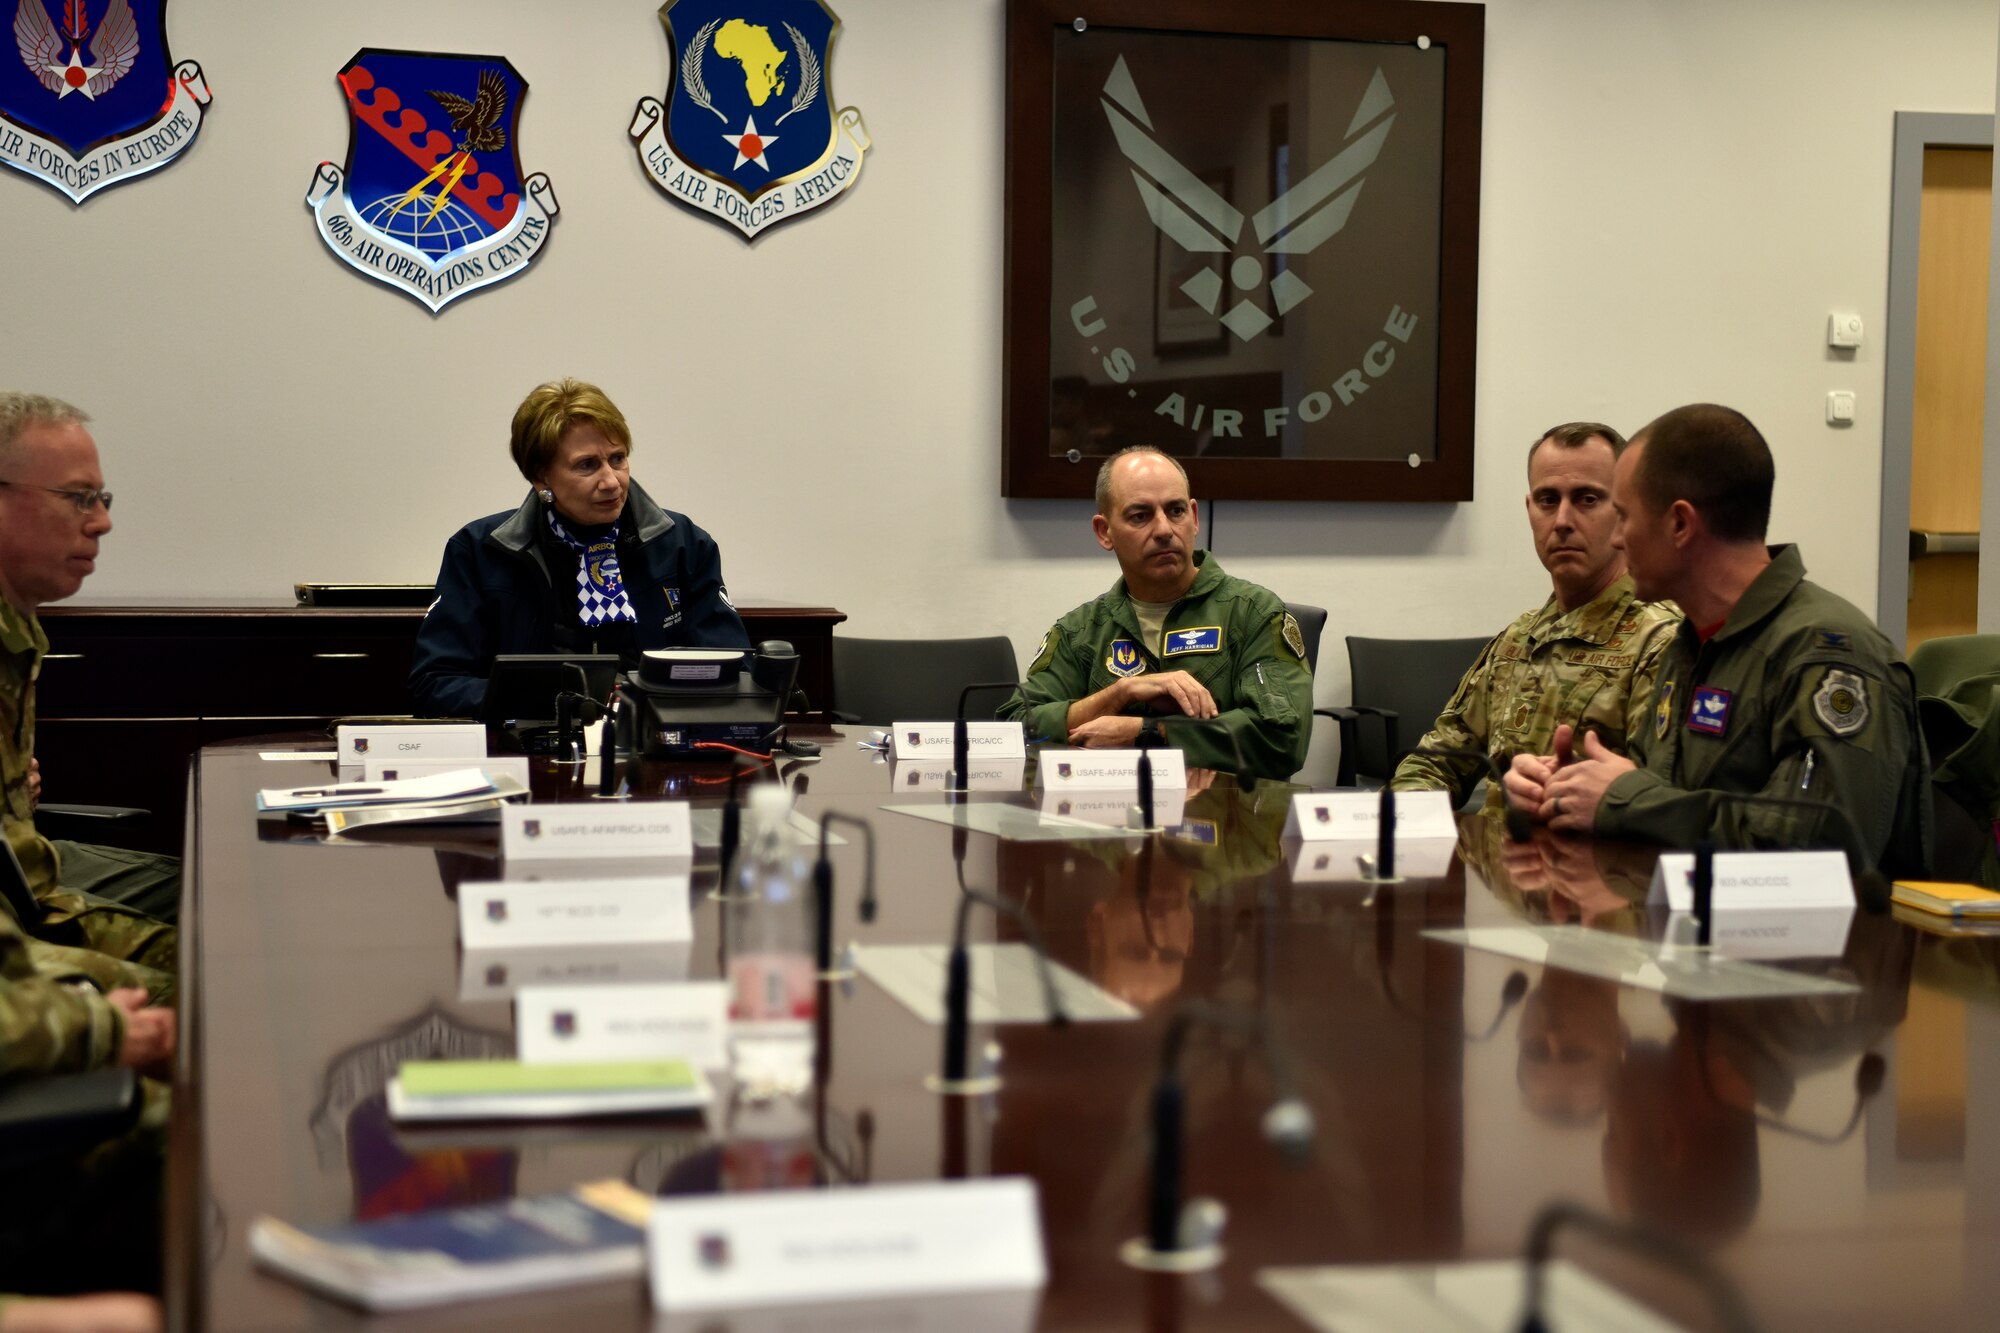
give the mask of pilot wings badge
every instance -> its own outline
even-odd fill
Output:
[[[670,0],[658,11],[676,57],[668,102],[640,98],[628,131],[647,174],[659,189],[686,205],[736,227],[746,238],[832,201],[854,185],[870,140],[857,108],[835,110],[827,74],[840,20],[820,0]]]
[[[1381,68],[1376,69],[1347,126],[1342,150],[1248,219],[1153,138],[1151,120],[1123,56],[1118,57],[1102,90],[1102,105],[1119,148],[1127,160],[1147,214],[1157,230],[1187,253],[1228,255],[1237,246],[1247,222],[1260,249],[1267,255],[1309,255],[1346,226],[1362,190],[1364,174],[1378,157],[1394,123],[1395,102]],[[1180,286],[1181,292],[1220,322],[1241,341],[1250,342],[1314,292],[1291,267],[1281,268],[1270,284],[1270,314],[1246,294],[1223,312],[1224,282],[1221,274],[1204,266]],[[1230,269],[1232,285],[1253,289],[1262,283],[1263,265],[1241,257]]]
[[[350,131],[346,166],[320,162],[306,197],[326,246],[350,266],[413,297],[436,313],[449,301],[523,272],[540,253],[559,207],[546,174],[524,175],[517,148],[520,110],[528,85],[503,57],[419,53],[368,48],[357,53],[338,76],[349,107]]]
[[[18,59],[0,58],[0,162],[48,184],[78,203],[102,188],[133,179],[173,162],[192,142],[211,97],[197,62],[172,62],[165,39],[165,0],[16,0],[13,23]]]

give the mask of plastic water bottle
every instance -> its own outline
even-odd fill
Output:
[[[735,883],[725,904],[725,930],[730,998],[731,1071],[739,1087],[752,1097],[792,1093],[811,1085],[818,995],[813,952],[814,935],[807,866],[789,825],[790,791],[779,783],[752,787]]]

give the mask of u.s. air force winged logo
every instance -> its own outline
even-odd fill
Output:
[[[738,228],[746,238],[832,201],[854,185],[870,140],[857,108],[835,110],[826,75],[840,21],[820,0],[669,0],[659,11],[675,56],[668,103],[641,97],[628,131],[650,180],[670,197]]]
[[[1197,254],[1229,254],[1241,241],[1245,216],[1153,138],[1151,120],[1124,59],[1120,55],[1104,84],[1102,105],[1153,225],[1182,249]],[[1247,220],[1264,255],[1307,255],[1344,229],[1361,193],[1364,173],[1375,162],[1395,121],[1394,100],[1381,68],[1376,69],[1347,127],[1341,151]],[[1231,264],[1229,285],[1247,293],[1223,311],[1224,280],[1214,269],[1203,267],[1181,284],[1181,291],[1244,342],[1254,339],[1314,292],[1291,267],[1281,269],[1270,283],[1270,314],[1251,297],[1262,284],[1266,265],[1255,255],[1242,254]]]
[[[417,299],[434,312],[458,297],[525,271],[541,250],[559,208],[547,175],[523,176],[516,138],[526,82],[504,57],[422,53],[368,48],[357,53],[338,76],[349,108],[350,134],[345,168],[320,162],[306,198],[325,244],[348,265]]]
[[[12,23],[19,59],[0,58],[0,162],[48,184],[78,203],[99,189],[135,178],[172,162],[193,141],[211,97],[198,63],[173,63],[165,40],[165,0],[17,0]]]

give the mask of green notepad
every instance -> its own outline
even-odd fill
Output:
[[[698,1078],[685,1061],[674,1060],[532,1065],[510,1060],[467,1060],[463,1061],[406,1061],[400,1066],[399,1077],[404,1093],[413,1098],[550,1094],[585,1094],[598,1092],[695,1090]]]

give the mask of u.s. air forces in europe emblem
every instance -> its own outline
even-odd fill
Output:
[[[357,271],[411,295],[434,312],[459,296],[517,275],[528,267],[545,243],[558,206],[547,175],[524,176],[517,147],[521,104],[528,86],[508,60],[494,56],[444,55],[368,48],[357,53],[338,76],[349,107],[350,133],[346,165],[318,164],[307,198],[326,246]]]
[[[668,101],[641,97],[628,130],[649,178],[661,190],[686,205],[735,226],[746,238],[832,201],[854,185],[870,140],[857,108],[835,110],[827,74],[840,21],[820,0],[669,0],[659,11],[675,57]]]
[[[139,177],[173,161],[193,141],[211,97],[199,65],[193,61],[174,63],[167,49],[163,0],[16,0],[13,17],[18,59],[0,58],[0,162],[48,184],[79,203],[97,190]]]

